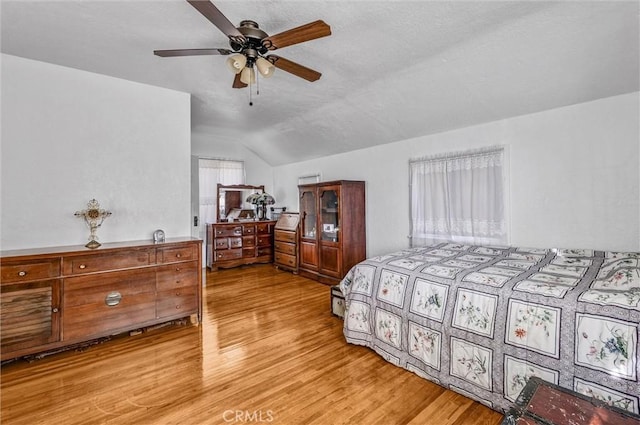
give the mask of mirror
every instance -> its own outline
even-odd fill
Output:
[[[218,202],[217,215],[217,221],[222,222],[227,221],[228,217],[232,217],[238,220],[254,220],[256,216],[255,206],[249,202],[245,202],[248,196],[254,193],[264,193],[264,185],[259,186],[245,185],[227,185],[217,184],[217,198]]]

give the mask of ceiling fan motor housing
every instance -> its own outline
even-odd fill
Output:
[[[237,30],[245,36],[245,41],[230,37],[230,46],[234,51],[246,53],[248,57],[252,52],[246,50],[252,50],[260,54],[264,54],[268,52],[268,49],[263,45],[262,40],[268,37],[268,34],[260,29],[258,24],[254,21],[250,20],[242,20]],[[257,54],[253,53],[254,57],[257,57]]]

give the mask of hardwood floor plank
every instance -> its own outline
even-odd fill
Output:
[[[345,343],[342,333],[342,321],[331,314],[328,286],[265,265],[208,272],[202,325],[172,325],[133,336],[117,337],[84,350],[58,353],[30,363],[22,360],[2,365],[1,420],[3,424],[213,424],[246,423],[297,424],[405,424],[498,425],[503,415],[386,362],[370,349]]]

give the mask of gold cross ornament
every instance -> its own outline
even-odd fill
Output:
[[[84,218],[85,222],[90,230],[89,242],[85,245],[87,248],[94,249],[102,245],[97,240],[98,238],[96,234],[97,229],[101,226],[105,218],[109,217],[112,213],[111,212],[100,208],[99,202],[95,199],[91,199],[87,205],[87,209],[73,213],[75,216]]]

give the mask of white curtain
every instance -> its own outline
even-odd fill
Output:
[[[494,148],[422,158],[410,161],[410,182],[411,246],[422,246],[443,241],[451,241],[475,244],[507,244],[507,228],[505,214],[505,197],[504,148]]]
[[[298,179],[298,185],[308,184],[312,183],[316,183],[320,182],[321,178],[321,174],[312,174],[314,175],[310,175],[300,176]]]
[[[216,222],[217,194],[217,184],[219,183],[224,185],[245,184],[244,162],[240,161],[207,159],[199,159],[200,220],[202,224]]]

